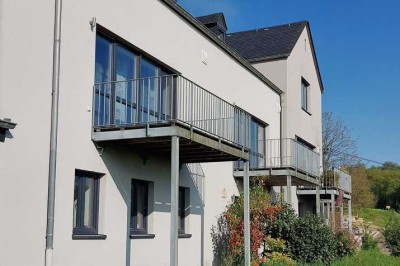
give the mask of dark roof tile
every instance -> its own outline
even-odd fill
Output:
[[[308,22],[306,21],[302,21],[293,23],[265,28],[240,32],[235,33],[231,33],[226,36],[226,43],[230,46],[246,59],[252,62],[260,60],[265,60],[286,57],[288,57],[293,49],[304,28]]]

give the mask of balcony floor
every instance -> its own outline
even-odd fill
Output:
[[[289,167],[284,167],[282,168],[268,168],[264,169],[250,170],[249,173],[250,177],[264,176],[269,178],[266,179],[266,184],[272,186],[286,186],[287,178],[286,180],[287,175],[292,177],[292,185],[294,186],[313,185],[318,184],[318,180],[316,176],[313,176],[294,169]],[[243,170],[234,170],[234,177],[243,177],[244,173]]]
[[[92,138],[94,142],[102,145],[106,144],[110,144],[127,148],[131,148],[145,155],[154,155],[170,157],[171,153],[171,136],[180,136],[179,159],[181,163],[219,162],[224,161],[248,160],[248,150],[233,143],[188,125],[179,121],[168,121],[166,122],[132,125],[120,125],[112,127],[95,127]]]

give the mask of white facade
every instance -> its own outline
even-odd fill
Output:
[[[54,265],[169,265],[170,221],[170,159],[155,155],[145,161],[139,156],[138,151],[114,147],[97,150],[92,140],[92,103],[95,66],[95,45],[96,31],[88,23],[94,16],[99,25],[220,97],[239,106],[268,124],[267,133],[268,138],[280,138],[279,94],[272,89],[204,34],[168,7],[163,1],[151,0],[126,0],[106,1],[85,0],[81,1],[64,1],[62,11],[60,92],[54,244]],[[0,266],[44,265],[51,98],[52,52],[54,13],[53,0],[36,1],[0,1],[0,117],[10,117],[19,124],[12,132],[13,138],[0,145],[0,209],[3,215],[0,223]],[[205,208],[185,167],[181,168],[180,185],[190,188],[190,209],[186,227],[191,238],[179,238],[179,265],[212,265],[212,248],[210,230],[218,215],[223,212],[232,195],[238,195],[231,162],[202,164],[205,177]],[[100,181],[99,218],[99,234],[107,235],[106,239],[72,240],[73,222],[74,176],[76,169],[91,171],[104,174]],[[131,196],[130,185],[132,179],[152,181],[150,214],[148,220],[149,231],[156,236],[152,239],[129,239],[130,200]],[[204,51],[208,56],[207,64],[203,63],[201,56]],[[315,109],[321,103],[316,100]]]

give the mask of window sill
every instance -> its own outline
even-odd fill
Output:
[[[155,238],[155,234],[130,234],[130,239],[153,239]]]
[[[310,112],[303,108],[300,108],[309,115],[312,116],[312,114]]]
[[[188,234],[182,233],[184,234],[178,234],[178,238],[191,238],[192,236],[192,234]]]
[[[72,239],[75,240],[104,240],[108,237],[105,235],[99,234],[89,235],[85,235],[81,234],[83,235],[72,235]]]

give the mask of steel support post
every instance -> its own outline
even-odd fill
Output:
[[[333,192],[331,195],[331,216],[332,226],[334,226],[336,221],[335,220],[335,205],[336,207],[335,200],[335,195]]]
[[[319,217],[320,213],[320,208],[321,210],[320,201],[320,186],[319,183],[316,187],[316,213]]]
[[[250,266],[251,259],[250,246],[250,209],[249,184],[249,162],[247,161],[245,162],[244,163],[244,181],[243,179],[244,187],[244,242],[245,250],[244,248],[245,258],[245,266]]]
[[[178,266],[178,210],[179,176],[179,137],[175,136],[172,136],[171,141],[171,216],[170,249],[170,266]]]
[[[349,231],[352,232],[352,211],[351,200],[348,200],[348,223]]]
[[[292,204],[292,181],[291,176],[287,176],[287,180],[286,195],[286,201],[289,205],[293,207]]]

